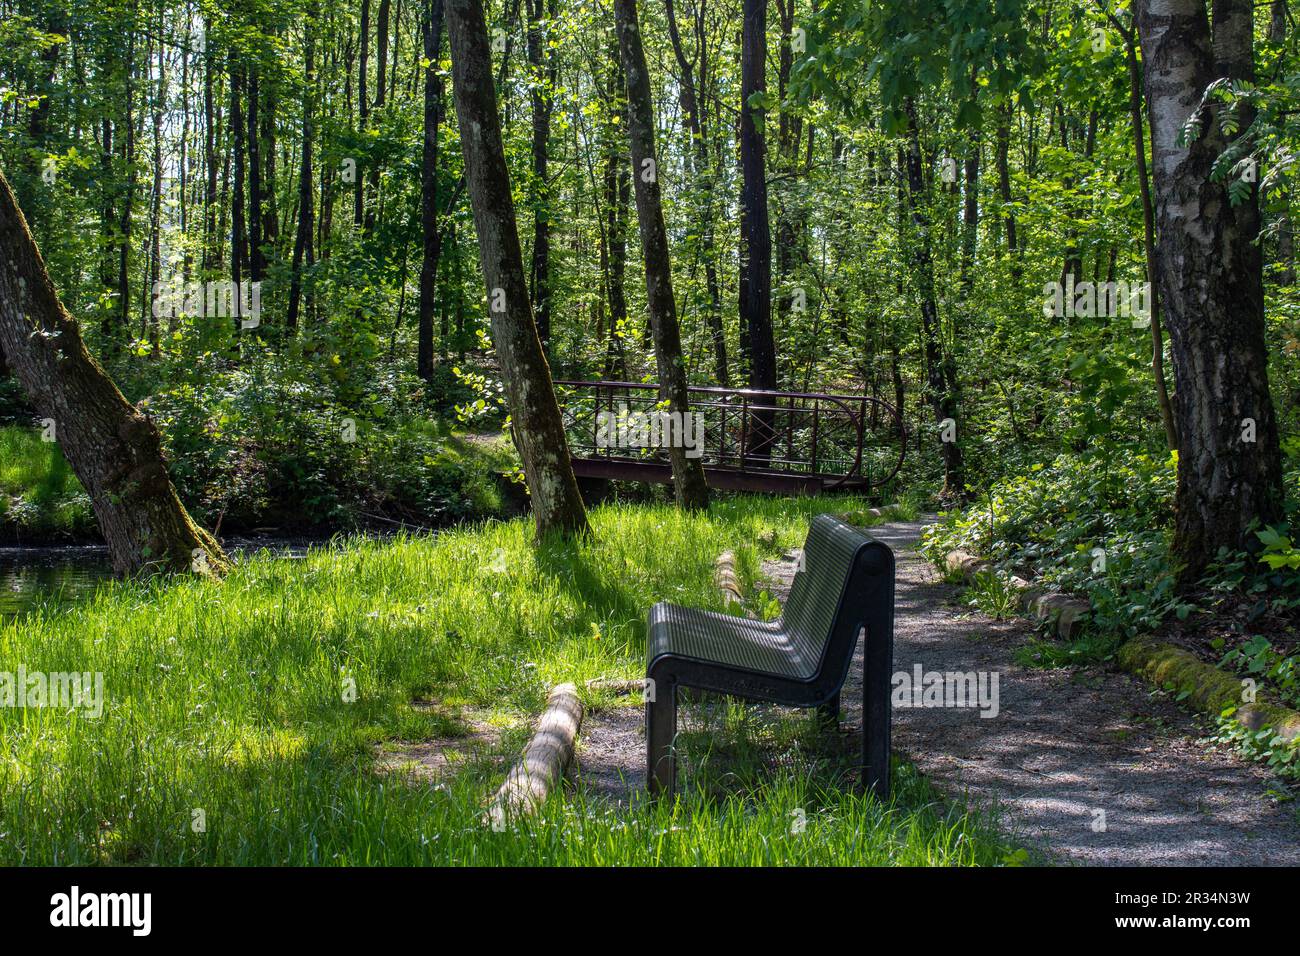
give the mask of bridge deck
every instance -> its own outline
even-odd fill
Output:
[[[899,413],[888,404],[868,396],[703,387],[689,388],[689,420],[663,412],[656,383],[556,381],[577,476],[661,483],[672,481],[667,449],[675,443],[702,460],[709,486],[725,489],[803,494],[839,489],[865,492],[887,483],[901,469],[907,444]]]

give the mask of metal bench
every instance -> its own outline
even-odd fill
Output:
[[[895,560],[890,547],[827,514],[814,518],[805,544],[803,566],[796,574],[780,621],[763,622],[661,602],[649,614],[646,722],[648,756],[647,783],[652,795],[671,795],[675,789],[677,692],[681,688],[691,688],[804,708],[818,707],[830,720],[838,720],[839,698],[860,635],[865,635],[863,698],[863,782],[882,797],[888,795],[890,748],[890,676],[892,662]]]

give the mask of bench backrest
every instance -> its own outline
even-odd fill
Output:
[[[894,563],[891,549],[833,516],[824,514],[814,517],[805,543],[802,569],[796,573],[782,616],[782,626],[803,643],[823,648],[819,671],[838,674],[841,682],[847,670],[860,628],[886,630],[892,643]]]

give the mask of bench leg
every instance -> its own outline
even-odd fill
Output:
[[[818,707],[818,719],[824,724],[830,728],[837,728],[840,714],[840,695],[838,692],[826,702]]]
[[[674,740],[676,733],[676,688],[674,683],[666,687],[660,687],[655,699],[646,703],[647,771],[647,786],[651,797],[667,796],[671,798],[675,790],[676,764],[674,749]]]
[[[887,799],[890,790],[891,712],[892,624],[892,607],[876,616],[875,627],[868,626],[864,636],[863,725],[862,749],[863,771],[863,783],[881,799]]]

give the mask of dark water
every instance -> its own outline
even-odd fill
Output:
[[[7,621],[43,605],[71,606],[90,597],[100,585],[114,580],[107,550],[101,546],[58,546],[54,547],[0,547],[0,622]],[[229,552],[240,554],[266,549],[285,557],[301,557],[312,547],[325,542],[294,539],[249,538],[223,542]]]
[[[91,595],[99,584],[113,578],[106,549],[90,547],[62,547],[58,548],[0,548],[0,621],[13,618],[44,602],[71,605]]]

